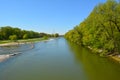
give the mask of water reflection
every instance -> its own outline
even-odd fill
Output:
[[[98,55],[94,54],[93,54],[88,50],[82,47],[72,43],[68,42],[69,46],[70,46],[70,50],[72,50],[74,54],[75,58],[78,63],[82,63],[85,71],[89,78],[89,80],[120,80],[119,73],[120,75],[120,65],[113,62],[105,58],[99,57]]]

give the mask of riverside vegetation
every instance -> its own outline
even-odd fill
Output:
[[[65,34],[65,38],[72,42],[76,43],[76,44],[85,46],[92,50],[94,52],[98,53],[102,56],[109,55],[113,55],[120,54],[120,2],[118,2],[115,0],[107,0],[105,3],[101,3],[97,5],[86,19],[78,25],[74,27],[75,28],[69,31]]]
[[[19,28],[14,28],[10,26],[6,26],[4,27],[0,27],[0,44],[14,42],[12,41],[16,42],[17,41],[22,42],[26,41],[24,42],[30,42],[42,40],[47,39],[51,37],[59,37],[59,34],[58,33],[52,34],[42,33],[31,31],[26,30],[22,30]]]

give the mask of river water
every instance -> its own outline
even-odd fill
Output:
[[[68,42],[63,38],[59,38],[52,40],[48,41],[38,42],[34,44],[34,48],[30,49],[28,48],[32,45],[23,45],[19,47],[13,47],[12,50],[14,50],[14,49],[22,53],[23,54],[16,55],[2,62],[0,62],[0,80],[120,80],[120,64],[110,60],[107,58],[99,57],[98,55],[94,54],[90,51],[84,48]],[[6,50],[11,50],[11,47],[8,47],[10,48]],[[2,50],[4,48],[1,48],[1,52]]]

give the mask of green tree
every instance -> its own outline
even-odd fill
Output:
[[[28,34],[24,34],[23,37],[23,39],[28,39]]]
[[[15,41],[17,40],[17,36],[15,35],[10,35],[9,38],[10,40]]]
[[[112,0],[108,0],[104,3],[101,3],[95,7],[88,17],[81,23],[77,26],[73,28],[75,29],[68,31],[65,35],[65,37],[69,40],[75,43],[79,43],[79,44],[81,43],[82,45],[89,46],[96,49],[102,49],[105,54],[107,53],[111,53],[118,52],[120,53],[120,14],[119,16],[120,12],[120,3],[116,2],[118,1]]]
[[[59,37],[59,35],[60,34],[56,33],[55,32],[54,37]]]
[[[48,36],[47,36],[42,37],[46,40],[47,38],[48,40]]]
[[[9,36],[12,35],[13,30],[12,27],[8,26],[4,27],[1,27],[1,35],[3,40],[9,39]]]

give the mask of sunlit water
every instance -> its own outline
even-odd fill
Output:
[[[94,54],[93,54],[88,50],[82,47],[80,47],[74,44],[72,44],[68,42],[63,38],[58,38],[53,40],[42,42],[38,42],[34,44],[34,48],[30,49],[30,46],[32,45],[22,45],[18,47],[12,47],[12,50],[21,52],[23,53],[12,57],[11,57],[3,62],[0,63],[0,80],[120,80],[120,76],[119,78],[120,72],[120,65],[106,58],[102,58]],[[11,48],[5,49],[9,51],[5,52],[3,50],[6,48],[0,48],[1,52],[0,54],[6,54],[10,51],[12,53]]]

